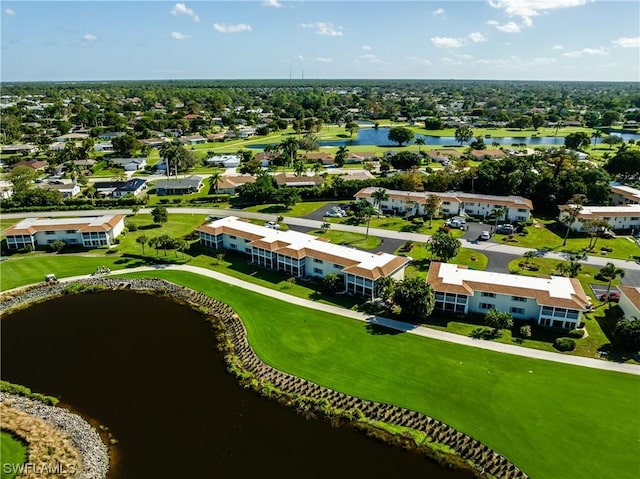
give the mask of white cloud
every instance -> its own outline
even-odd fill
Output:
[[[487,0],[490,6],[497,9],[503,10],[508,17],[518,17],[525,26],[532,26],[532,18],[549,11],[563,8],[578,7],[594,0]]]
[[[172,38],[176,40],[184,40],[188,39],[192,37],[191,35],[186,35],[179,32],[172,32],[171,35]]]
[[[262,2],[262,6],[269,7],[279,8],[283,6],[282,5],[278,0],[265,0]]]
[[[420,57],[416,57],[410,56],[412,57],[407,57],[407,60],[411,61],[412,63],[424,65],[431,65],[432,63],[430,60],[421,58]]]
[[[354,61],[356,63],[383,64],[387,63],[386,62],[377,57],[375,54],[369,53],[370,54],[365,54],[357,57]]]
[[[249,25],[241,23],[240,24],[232,25],[214,23],[213,28],[217,31],[223,33],[238,33],[252,31],[252,27]]]
[[[5,10],[5,14],[9,16],[14,16],[16,11],[10,8],[6,8]]]
[[[444,15],[445,11],[443,8],[438,8],[432,12],[433,16],[437,16]]]
[[[175,16],[180,15],[186,15],[192,17],[195,22],[199,22],[200,20],[199,16],[195,14],[194,10],[187,7],[185,3],[176,3],[170,11],[171,14]]]
[[[491,20],[486,23],[493,26],[499,30],[506,33],[516,33],[521,31],[521,26],[513,22],[509,22],[505,24],[501,24],[495,20]]]
[[[436,47],[441,48],[459,48],[463,46],[463,42],[457,39],[448,37],[432,37],[430,40],[432,44]]]
[[[604,55],[608,55],[608,50],[603,47],[598,48],[584,48],[580,50],[563,53],[562,56],[573,58],[577,58],[586,55],[597,55],[601,56]]]
[[[312,61],[320,63],[331,63],[333,60],[331,58],[323,57],[316,57],[318,58],[314,58]]]
[[[84,35],[83,38],[84,41],[96,41],[98,37],[90,33],[88,33]]]
[[[555,45],[550,49],[555,50],[563,50],[564,48],[564,46],[560,45]]]
[[[469,33],[468,37],[472,42],[477,43],[484,42],[486,41],[486,37],[482,34],[478,32],[474,32],[470,34]]]
[[[556,58],[544,57],[536,57],[526,62],[532,65],[548,65],[552,64],[556,62]]]
[[[294,60],[303,61],[305,60],[304,56],[300,55],[298,55],[294,57]]]
[[[342,36],[343,34],[340,27],[336,29],[331,23],[327,22],[317,22],[313,23],[304,23],[299,26],[306,28],[311,28],[315,29],[315,33],[319,35],[330,36]]]
[[[372,47],[368,45],[362,45],[362,50],[367,51],[371,51],[372,49]]]
[[[627,37],[622,37],[620,38],[611,42],[621,47],[626,48],[640,47],[640,37],[629,38]]]

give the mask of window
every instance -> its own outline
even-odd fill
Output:
[[[245,239],[244,238],[244,243],[249,243],[250,241],[251,240]]]
[[[55,233],[55,231],[46,231],[45,234],[48,235],[54,235]]]
[[[612,220],[611,219],[611,217],[603,217],[603,220],[608,221]]]
[[[69,234],[74,234],[75,232],[75,230],[66,230],[66,233]]]
[[[230,244],[230,249],[235,249],[233,250],[237,249],[237,245],[233,244]]]
[[[512,307],[511,306],[510,311],[511,314],[524,315],[525,311],[524,308]]]
[[[495,298],[496,297],[495,293],[486,292],[482,292],[481,295],[483,297]]]
[[[480,303],[480,308],[482,309],[489,310],[494,308],[495,307],[493,304],[489,303]]]
[[[314,263],[317,263],[322,264],[323,262],[323,260],[315,258],[314,259]]]
[[[235,240],[236,238],[237,237],[233,235],[229,235],[229,239]]]
[[[246,247],[248,248],[245,248],[245,252],[250,253],[252,252],[252,249],[250,247]]]
[[[323,271],[322,269],[318,268],[314,268],[313,270],[314,274],[322,275]]]
[[[342,269],[342,266],[338,264],[335,264],[334,262],[333,267],[337,269]]]
[[[444,200],[443,205],[449,205],[452,204],[448,201],[445,201]]]
[[[521,302],[526,302],[527,300],[527,298],[518,296],[513,296],[511,297],[512,301]]]
[[[518,212],[522,213],[526,213],[527,211],[526,209],[520,208],[519,207]]]

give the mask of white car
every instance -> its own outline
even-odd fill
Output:
[[[264,226],[268,228],[273,229],[279,230],[280,229],[280,225],[278,223],[271,221],[264,224]]]
[[[340,211],[327,211],[324,216],[331,217],[335,217],[340,218],[344,216]]]
[[[482,231],[479,238],[481,240],[489,240],[491,237],[491,235],[489,231],[485,230],[486,231]]]

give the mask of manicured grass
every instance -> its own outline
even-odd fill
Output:
[[[308,202],[299,202],[289,209],[280,204],[265,204],[250,206],[242,209],[243,211],[270,214],[295,217],[304,217],[320,208],[324,207],[329,203],[325,201],[310,201]],[[335,202],[338,203],[346,203],[344,202]]]
[[[486,443],[513,461],[533,478],[595,478],[610,477],[636,479],[639,466],[638,432],[640,425],[637,402],[640,380],[637,376],[603,371],[519,357],[403,334],[369,333],[365,324],[353,320],[294,306],[216,281],[187,273],[160,271],[152,275],[195,288],[232,306],[244,321],[251,344],[262,359],[277,368],[349,394],[377,401],[396,404],[431,415]]]
[[[441,219],[434,219],[431,224],[429,219],[425,218],[423,224],[416,223],[406,220],[402,217],[398,216],[391,216],[387,217],[371,218],[370,227],[375,228],[385,229],[393,231],[410,232],[431,235],[438,231],[438,229],[444,225],[445,220]],[[359,222],[355,221],[353,217],[337,218],[332,218],[326,217],[325,221],[336,223],[359,226],[366,226],[366,221]],[[451,229],[450,231],[453,236],[457,238],[464,236],[464,231],[457,229]]]
[[[309,233],[318,237],[329,240],[331,243],[365,249],[373,249],[380,245],[381,241],[380,238],[369,235],[367,238],[365,234],[333,230],[328,230],[324,232],[321,230],[314,230]]]
[[[0,233],[4,232],[7,229],[21,220],[22,219],[15,218],[17,219],[7,219],[4,218],[0,219]]]
[[[394,254],[406,254],[412,258],[413,262],[407,267],[405,276],[417,275],[426,278],[431,260],[431,253],[427,248],[426,243],[414,243],[410,252],[402,252],[402,246],[395,251]],[[488,262],[487,256],[477,251],[464,248],[460,248],[457,256],[450,260],[450,263],[461,264],[473,269],[482,270],[486,269]]]
[[[27,459],[28,448],[26,444],[8,432],[0,431],[0,453],[1,461],[0,472],[2,479],[11,479],[16,476],[17,472],[14,468],[25,463]]]
[[[141,245],[136,242],[137,238],[143,235],[150,239],[162,235],[167,235],[173,238],[181,238],[192,233],[198,227],[205,222],[207,215],[197,214],[173,214],[169,215],[169,221],[161,225],[154,224],[150,214],[140,214],[133,216],[128,216],[126,221],[137,226],[138,230],[129,232],[125,235],[120,237],[120,245],[115,249],[119,252],[138,255],[143,253]],[[147,245],[145,248],[145,254],[151,255],[152,248]]]

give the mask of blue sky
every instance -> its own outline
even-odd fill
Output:
[[[1,14],[1,81],[164,79],[290,78],[327,78],[379,78],[640,81],[640,5],[637,1],[583,0],[540,0],[400,1],[396,0],[314,1],[259,0],[162,2],[152,1],[3,1]]]

